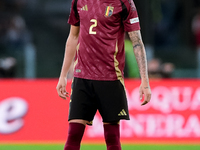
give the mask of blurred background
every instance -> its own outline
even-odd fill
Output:
[[[71,4],[71,0],[1,0],[0,3],[0,77],[19,78],[55,78],[59,77],[63,59],[65,44],[69,31],[69,24],[67,24]],[[200,0],[191,0],[187,1],[179,0],[134,0],[139,14],[141,26],[141,30],[147,53],[149,69],[150,78],[196,78],[200,77],[200,6]],[[129,51],[130,46],[126,45],[126,53],[127,57],[125,71],[125,77],[133,78],[134,77],[138,78],[138,72],[134,72],[131,68],[134,64],[134,62],[129,61],[131,55]]]

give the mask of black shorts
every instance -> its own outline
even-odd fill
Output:
[[[77,119],[87,120],[88,122],[92,123],[92,119],[93,120],[97,110],[98,110],[101,116],[102,116],[103,122],[117,122],[122,119],[130,120],[129,119],[129,115],[126,96],[125,89],[123,85],[119,80],[111,81],[104,81],[90,80],[78,78],[74,78],[72,85],[72,90],[70,102],[69,116],[68,120]]]

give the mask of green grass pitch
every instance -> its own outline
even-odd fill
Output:
[[[200,144],[198,145],[162,145],[127,145],[123,144],[122,146],[122,150],[200,150]],[[0,150],[63,150],[63,145],[59,144],[19,144],[15,145],[11,144],[0,144]],[[88,144],[84,144],[81,146],[81,150],[106,150],[106,146],[104,145],[98,145]]]

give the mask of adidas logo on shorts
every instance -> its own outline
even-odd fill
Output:
[[[118,116],[127,116],[127,114],[123,108],[121,112],[120,110],[120,114],[119,112]]]

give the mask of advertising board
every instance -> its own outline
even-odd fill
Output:
[[[151,80],[152,96],[151,102],[145,106],[141,106],[141,102],[139,99],[139,90],[140,80],[125,80],[126,89],[130,116],[130,121],[121,121],[120,126],[121,140],[131,143],[134,142],[157,142],[161,141],[170,142],[193,142],[200,143],[200,80],[189,80]],[[0,80],[0,143],[7,142],[39,142],[43,143],[48,142],[61,142],[65,141],[67,136],[68,122],[67,122],[69,106],[69,100],[63,100],[57,96],[56,89],[57,79],[47,79],[27,80],[20,79],[16,80]],[[98,112],[93,122],[93,126],[87,126],[84,136],[83,142],[104,142],[102,120]],[[71,91],[71,82],[68,82],[67,91]]]

